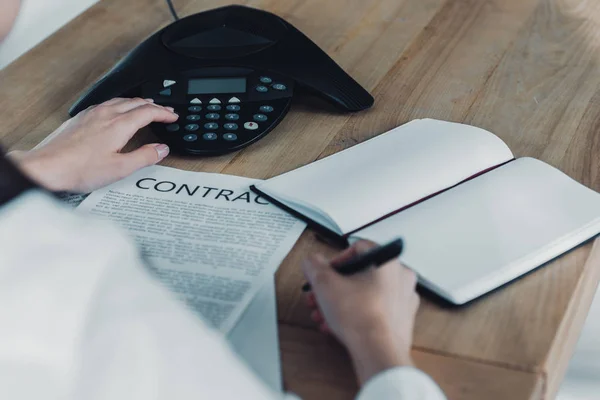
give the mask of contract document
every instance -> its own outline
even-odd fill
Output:
[[[229,175],[185,171],[159,166],[153,166],[141,170],[122,180],[90,194],[78,207],[76,211],[112,220],[126,229],[137,243],[152,273],[165,285],[206,321],[222,332],[227,333],[233,328],[252,299],[267,282],[272,282],[273,275],[304,229],[305,224],[273,206],[263,198],[251,192],[248,187],[257,180]]]

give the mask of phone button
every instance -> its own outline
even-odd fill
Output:
[[[208,133],[203,134],[203,139],[209,141],[216,140],[218,136],[217,135],[217,134],[212,132],[208,132]]]
[[[223,135],[223,138],[228,141],[233,141],[237,140],[237,135],[233,133],[227,133]]]
[[[187,134],[189,135],[185,135],[183,138],[185,141],[190,142],[196,141],[198,137],[197,136],[196,134]]]
[[[254,130],[258,129],[258,124],[255,122],[248,122],[244,123],[244,128],[248,130]]]
[[[255,114],[253,117],[254,120],[258,122],[263,122],[267,120],[268,119],[266,115],[262,114]]]
[[[167,131],[171,132],[175,132],[179,131],[180,127],[178,124],[171,124],[166,126]]]
[[[255,89],[258,93],[259,92],[263,93],[268,92],[269,89],[266,86],[260,85],[255,88]]]
[[[274,90],[283,91],[287,89],[287,88],[284,84],[278,83],[276,83],[271,86]]]
[[[268,105],[262,105],[264,106],[260,106],[259,110],[262,112],[270,113],[275,109],[272,106]]]
[[[195,124],[189,124],[185,126],[185,129],[188,131],[195,131],[199,129],[199,125]]]

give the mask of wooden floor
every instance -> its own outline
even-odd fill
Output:
[[[236,2],[275,12],[302,30],[375,96],[376,104],[370,111],[349,115],[321,109],[314,102],[297,101],[286,119],[272,134],[241,152],[216,158],[198,159],[171,156],[162,164],[184,169],[268,178],[359,143],[414,118],[428,117],[473,124],[494,132],[505,141],[517,157],[528,156],[540,158],[597,191],[600,187],[600,0],[255,0]],[[436,379],[451,399],[551,399],[556,392],[600,277],[600,245],[585,244],[517,282],[463,308],[449,309],[425,298],[419,311],[415,333],[414,354],[417,364]],[[2,116],[0,141],[8,148],[30,149],[67,118],[67,109],[88,86],[144,38],[171,21],[163,0],[103,0],[0,73]],[[350,399],[358,390],[346,354],[336,343],[315,331],[298,291],[302,278],[298,265],[304,254],[318,250],[331,255],[334,250],[315,240],[312,233],[306,232],[278,271],[277,280],[281,345],[286,387],[308,399]],[[177,9],[183,16],[225,4],[224,0],[174,0]],[[142,131],[135,140],[139,143],[150,140],[150,132]]]

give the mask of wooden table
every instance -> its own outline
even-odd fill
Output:
[[[312,38],[376,97],[375,107],[368,111],[352,115],[327,113],[315,107],[297,104],[275,132],[241,152],[211,159],[169,157],[163,164],[191,170],[219,172],[266,179],[356,144],[415,118],[429,117],[473,124],[497,133],[518,156],[533,156],[552,164],[589,187],[600,191],[600,3],[596,0],[257,0],[240,2],[278,13]],[[600,245],[584,245],[515,283],[461,309],[446,309],[424,299],[417,318],[414,348],[416,363],[438,381],[451,399],[551,399],[556,393],[600,276]],[[0,73],[2,116],[0,139],[7,148],[30,149],[67,118],[67,109],[86,87],[154,30],[172,22],[163,0],[103,0]],[[298,290],[302,279],[298,265],[303,255],[313,251],[334,252],[306,232],[283,264],[277,276],[281,346],[285,387],[309,399],[349,399],[357,389],[347,356],[334,341],[319,334],[310,321]],[[175,0],[181,16],[229,3],[221,0]],[[149,140],[150,132],[141,131],[137,142]]]

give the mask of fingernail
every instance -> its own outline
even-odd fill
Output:
[[[169,147],[165,144],[159,144],[154,146],[158,154],[159,160],[161,160],[165,158],[169,153]]]
[[[143,99],[146,101],[152,103],[154,103],[154,99],[150,98],[145,98],[147,99]]]
[[[173,107],[166,107],[167,109],[174,113],[174,111],[175,111]]]

